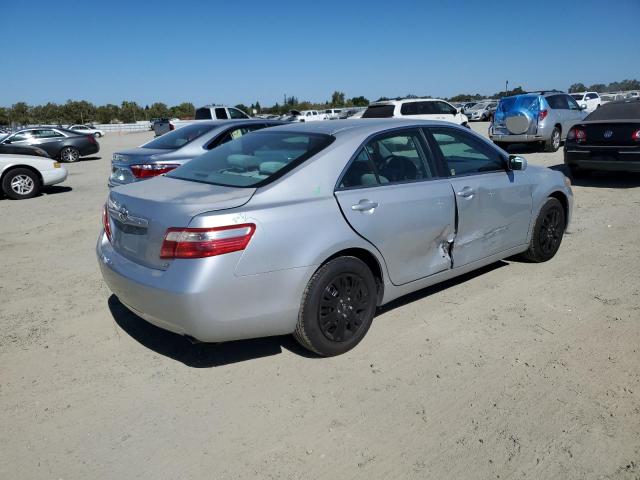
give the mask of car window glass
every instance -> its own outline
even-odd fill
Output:
[[[546,100],[550,108],[555,109],[559,109],[563,108],[560,95],[554,95],[546,97]]]
[[[499,153],[472,136],[465,132],[454,129],[442,128],[433,128],[431,133],[447,164],[447,169],[451,176],[474,174],[495,171],[504,170],[504,165],[503,160]]]
[[[247,118],[247,116],[239,110],[234,108],[229,108],[229,110],[230,118],[235,119],[242,119]]]
[[[426,103],[433,103],[435,104],[438,111],[438,113],[443,114],[450,115],[454,115],[457,113],[456,109],[451,106],[447,103],[438,101],[439,102],[423,102]]]
[[[62,137],[63,135],[51,129],[40,129],[38,130],[34,130],[33,132],[33,136],[37,138],[49,138]]]
[[[564,98],[567,103],[568,108],[572,110],[580,110],[580,108],[577,103],[571,96],[565,95]]]
[[[20,132],[8,138],[9,141],[12,142],[22,141],[26,140],[31,137],[31,132]]]
[[[382,183],[388,183],[388,179],[384,177],[381,177],[375,172],[373,164],[365,148],[363,148],[350,165],[344,175],[340,184],[340,188],[347,188],[365,186],[373,186]]]
[[[216,108],[215,110],[216,118],[219,119],[228,119],[227,113],[225,108]]]
[[[210,149],[216,146],[223,144],[241,137],[249,132],[264,128],[264,125],[260,124],[255,124],[257,125],[246,126],[233,129],[227,132],[223,135],[217,140],[211,143],[208,148]]]
[[[382,181],[382,177],[391,183],[433,178],[431,166],[425,162],[425,158],[420,145],[419,134],[416,130],[411,132],[394,133],[388,134],[375,138],[367,144],[365,148],[374,165],[376,170]]]
[[[216,128],[216,125],[206,122],[203,123],[197,122],[192,123],[176,130],[167,133],[143,145],[142,148],[159,149],[166,149],[170,150],[180,148],[188,144],[199,137]]]

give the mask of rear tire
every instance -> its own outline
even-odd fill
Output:
[[[93,135],[97,138],[100,138],[102,135],[98,132],[97,132]]]
[[[77,162],[80,158],[80,152],[74,147],[64,147],[60,152],[59,156],[60,160],[68,163],[72,163]]]
[[[330,261],[318,269],[310,280],[303,294],[298,320],[294,334],[295,339],[304,347],[321,356],[332,356],[344,353],[356,346],[366,334],[372,322],[376,308],[377,289],[373,274],[365,263],[354,257],[340,257]]]
[[[555,152],[559,149],[561,142],[561,134],[560,130],[555,126],[548,140],[545,141],[544,146],[544,152]]]
[[[6,173],[2,182],[2,190],[7,197],[16,200],[27,199],[38,195],[41,189],[41,182],[37,174],[30,170],[23,168],[15,168]]]
[[[560,246],[563,236],[566,224],[566,215],[563,207],[559,200],[552,197],[548,197],[541,209],[536,220],[530,244],[528,250],[522,254],[522,257],[529,261],[537,263],[545,262],[554,257]]]

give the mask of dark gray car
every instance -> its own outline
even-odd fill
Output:
[[[197,121],[161,136],[139,147],[114,153],[112,161],[112,170],[109,180],[109,187],[121,185],[143,180],[166,173],[215,147],[255,130],[282,124],[283,122],[271,120],[213,120],[211,121]]]
[[[51,158],[59,159],[65,162],[76,162],[83,156],[94,154],[99,151],[99,145],[95,138],[92,134],[84,134],[74,131],[57,127],[34,127],[20,130],[0,140],[0,145],[8,145],[22,147],[36,147],[46,151]]]

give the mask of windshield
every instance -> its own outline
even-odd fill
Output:
[[[254,187],[263,185],[292,169],[328,146],[335,139],[328,135],[291,132],[254,132],[222,145],[200,156],[171,172],[167,176],[180,179],[233,187]]]
[[[216,125],[208,124],[191,124],[165,134],[143,145],[142,148],[157,149],[163,149],[172,150],[180,148],[206,133],[216,128]]]
[[[584,96],[584,94],[571,94],[571,97],[577,101],[579,101],[583,100]]]
[[[479,110],[483,109],[488,105],[483,103],[482,103],[480,104],[476,104],[471,107],[470,106],[470,110]]]
[[[509,97],[501,99],[498,106],[498,110],[504,112],[512,111],[521,109],[535,111],[538,109],[538,97],[535,95],[521,95],[523,96]]]

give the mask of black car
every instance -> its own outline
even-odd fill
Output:
[[[41,157],[50,158],[49,154],[41,148],[33,146],[26,146],[10,145],[0,144],[0,154],[5,154],[26,155],[37,156]]]
[[[602,105],[589,115],[581,122],[573,126],[567,135],[564,150],[564,162],[568,167],[575,178],[594,170],[605,171],[640,172],[640,99],[611,102]]]
[[[56,158],[66,162],[74,162],[80,159],[80,157],[93,154],[99,152],[99,144],[93,135],[86,134],[82,134],[78,132],[56,127],[35,127],[21,130],[4,138],[0,141],[0,145],[23,146],[37,147],[46,151],[51,158]]]

